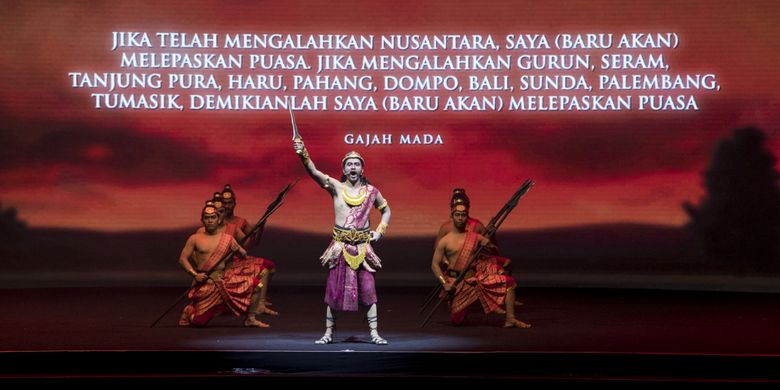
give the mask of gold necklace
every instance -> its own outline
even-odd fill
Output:
[[[342,195],[346,203],[351,206],[358,206],[362,204],[365,200],[367,196],[367,193],[364,186],[359,189],[359,196],[353,197],[348,194],[346,190],[346,186],[344,186],[342,191]]]

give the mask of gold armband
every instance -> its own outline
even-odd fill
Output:
[[[388,225],[385,223],[380,223],[377,227],[375,231],[379,233],[384,236],[386,233],[386,232]]]
[[[375,207],[380,211],[382,210],[388,206],[388,204],[387,200],[384,200],[383,203]]]
[[[442,284],[442,285],[446,285],[446,281],[444,277],[441,275],[439,275],[438,278]]]

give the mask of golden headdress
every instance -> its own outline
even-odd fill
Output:
[[[365,166],[365,162],[363,158],[358,152],[354,151],[351,151],[346,154],[342,160],[342,166],[343,168],[347,160],[351,158],[355,158],[360,160],[364,168]]]
[[[222,192],[214,192],[212,200],[213,203],[216,208],[219,208],[223,207],[223,199]]]
[[[208,214],[214,214],[218,215],[217,211],[217,207],[215,205],[213,201],[209,200],[207,202],[206,200],[204,207],[202,211],[202,216],[204,216]]]
[[[235,197],[232,188],[230,184],[225,184],[221,194],[223,199],[231,199]]]

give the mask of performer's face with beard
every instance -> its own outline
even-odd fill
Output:
[[[225,210],[225,214],[228,216],[232,216],[234,212],[235,204],[236,206],[235,199],[236,198],[223,198],[222,203],[223,206]]]
[[[219,225],[220,219],[219,215],[216,213],[211,213],[202,215],[202,222],[206,232],[210,233],[214,233],[217,229]]]
[[[363,165],[360,159],[356,158],[350,158],[345,161],[343,168],[343,174],[346,176],[347,180],[354,184],[356,182],[359,180],[363,173]]]
[[[465,230],[466,223],[468,219],[468,212],[466,211],[456,211],[452,213],[452,218],[455,228],[461,231]]]

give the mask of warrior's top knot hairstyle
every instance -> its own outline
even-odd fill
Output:
[[[466,193],[465,189],[459,188],[455,188],[450,202],[451,211],[467,211],[470,207],[470,200]]]
[[[221,195],[223,200],[224,199],[230,199],[235,198],[232,188],[230,184],[225,184]]]

